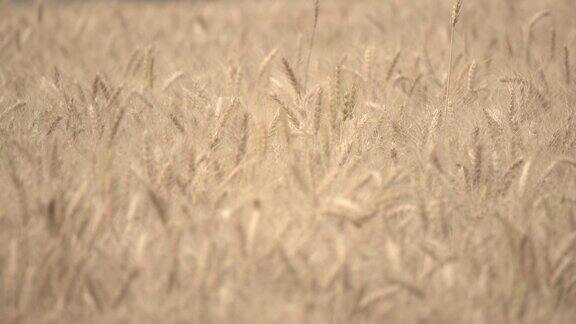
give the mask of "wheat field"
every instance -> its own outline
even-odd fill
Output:
[[[576,20],[575,0],[438,0],[404,1],[399,0],[27,1],[1,0],[0,5],[0,323],[416,323],[420,324],[469,323],[576,323]]]

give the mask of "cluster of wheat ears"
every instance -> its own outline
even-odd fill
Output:
[[[0,0],[0,323],[495,323],[576,323],[576,2],[572,0],[390,1],[315,0],[161,1],[46,1],[24,2]]]

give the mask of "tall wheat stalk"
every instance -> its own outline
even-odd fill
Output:
[[[457,0],[453,7],[452,14],[451,23],[450,46],[449,51],[448,74],[446,84],[445,105],[447,109],[449,106],[449,101],[451,81],[452,73],[453,55],[454,41],[456,26],[459,20],[460,15],[462,7],[463,0]]]
[[[568,86],[570,84],[571,80],[571,76],[570,55],[569,50],[567,45],[565,45],[564,48],[564,62],[565,82]]]
[[[308,82],[309,72],[309,68],[312,55],[316,32],[317,27],[319,18],[319,10],[320,12],[319,0],[315,0],[314,21],[312,33],[310,38],[309,49],[306,64],[305,70],[304,89],[306,92]]]

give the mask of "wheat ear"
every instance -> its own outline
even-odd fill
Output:
[[[301,98],[301,92],[302,88],[297,78],[293,68],[290,65],[288,61],[284,58],[282,60],[284,71],[289,80],[292,87],[298,98]]]

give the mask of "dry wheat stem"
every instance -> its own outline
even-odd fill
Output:
[[[454,41],[456,26],[459,20],[461,12],[463,0],[456,0],[452,11],[451,28],[450,37],[449,54],[448,69],[448,73],[446,82],[445,103],[445,110],[450,106],[450,91],[452,72],[453,57],[454,45]]]
[[[308,51],[308,55],[306,61],[305,71],[304,86],[304,91],[306,91],[308,86],[309,72],[310,64],[312,56],[313,49],[316,36],[316,30],[318,25],[320,10],[320,0],[315,0],[314,9],[314,21],[313,26],[312,33],[310,37],[310,41]]]
[[[570,55],[569,50],[567,44],[566,46],[565,44],[563,53],[565,78],[565,82],[568,86],[571,82],[571,72]]]

